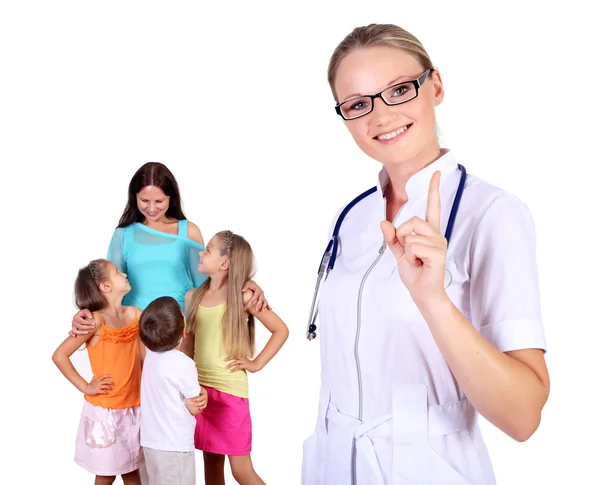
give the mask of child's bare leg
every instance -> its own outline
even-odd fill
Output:
[[[141,485],[140,475],[138,470],[135,470],[135,471],[125,474],[121,476],[123,480],[124,485]]]
[[[241,485],[265,485],[265,482],[258,476],[253,467],[250,454],[239,456],[229,456],[229,459],[234,479]]]
[[[116,477],[117,476],[96,476],[95,481],[95,485],[111,485],[113,484]]]
[[[224,471],[225,457],[226,456],[212,453],[204,452],[203,451],[204,465],[205,485],[225,485]]]

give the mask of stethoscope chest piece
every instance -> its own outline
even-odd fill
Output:
[[[447,289],[450,285],[452,282],[452,275],[450,271],[446,268],[445,270],[444,279],[444,289]]]

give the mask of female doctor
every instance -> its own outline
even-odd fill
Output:
[[[309,328],[310,337],[319,336],[321,348],[322,380],[316,431],[304,444],[303,485],[494,485],[493,469],[476,422],[479,414],[519,442],[528,439],[538,427],[549,392],[549,378],[544,358],[545,340],[541,318],[533,223],[526,207],[515,196],[463,172],[450,151],[439,147],[434,109],[445,97],[441,77],[418,39],[395,25],[371,25],[354,29],[335,50],[329,64],[328,79],[337,104],[336,109],[360,149],[383,165],[375,191],[350,208],[340,226],[336,264],[323,283],[318,311],[318,329]]]

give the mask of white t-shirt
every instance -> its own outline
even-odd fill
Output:
[[[194,433],[196,421],[185,405],[185,399],[198,396],[200,392],[196,367],[194,361],[178,350],[172,350],[164,352],[153,352],[147,349],[143,367],[141,389],[141,445],[156,450],[185,452],[194,450]]]

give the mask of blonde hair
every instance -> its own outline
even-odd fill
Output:
[[[242,289],[246,282],[253,277],[254,269],[254,256],[250,245],[243,237],[228,231],[223,231],[216,234],[220,244],[220,254],[230,259],[227,287],[227,307],[223,319],[223,343],[228,356],[235,357],[245,357],[250,358],[254,355],[255,333],[254,317],[246,313],[243,300]],[[187,318],[187,332],[195,327],[199,305],[210,284],[209,278],[194,292]]]
[[[334,97],[337,103],[339,101],[336,94],[334,86],[337,71],[342,60],[348,55],[358,49],[379,46],[385,46],[399,49],[414,57],[421,65],[423,70],[430,69],[435,69],[431,60],[428,54],[419,40],[407,31],[400,27],[392,24],[369,24],[371,25],[356,28],[349,34],[344,39],[336,48],[330,60],[328,68],[328,81]]]

